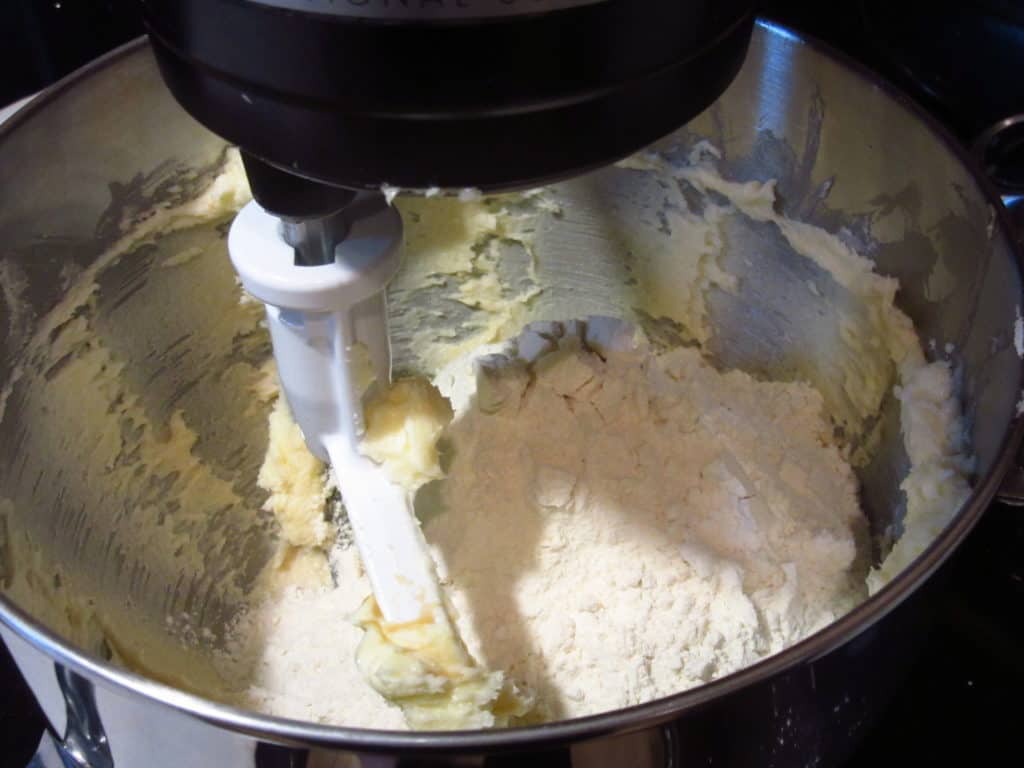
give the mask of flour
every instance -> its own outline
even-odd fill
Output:
[[[225,691],[222,697],[232,703],[263,712],[314,722],[344,723],[352,727],[403,729],[407,726],[399,708],[390,705],[366,683],[356,666],[355,651],[364,633],[346,618],[353,615],[370,590],[354,547],[338,548],[331,564],[336,580],[345,588],[334,588],[329,581],[285,586],[279,593],[267,595],[266,601],[242,617],[235,629],[236,644],[231,653],[218,656],[220,676],[236,685],[238,689]]]
[[[865,597],[865,522],[858,506],[854,474],[832,442],[820,395],[806,384],[759,382],[740,372],[718,373],[693,349],[654,350],[619,321],[535,325],[502,353],[480,360],[476,386],[445,435],[451,465],[435,496],[421,498],[417,510],[457,618],[458,629],[476,659],[536,692],[537,706],[526,721],[584,716],[668,695],[742,668],[825,626]],[[331,554],[337,587],[291,588],[248,615],[241,637],[253,635],[250,685],[240,702],[278,715],[357,725],[397,728],[396,711],[356,676],[352,660],[360,633],[343,621],[370,590],[353,549],[341,546]]]
[[[806,636],[863,598],[866,564],[857,552],[865,531],[852,472],[831,442],[820,396],[807,385],[758,382],[742,372],[718,373],[692,348],[656,353],[642,339],[627,345],[619,332],[599,355],[588,348],[586,325],[541,325],[544,335],[527,332],[516,345],[520,354],[488,359],[484,377],[491,397],[459,414],[448,435],[454,455],[442,493],[443,509],[425,528],[470,648],[484,663],[504,670],[539,692],[546,718],[575,717],[635,704],[682,690],[741,668]]]

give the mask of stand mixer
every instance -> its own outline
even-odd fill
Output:
[[[0,433],[0,483],[8,541],[28,538],[45,568],[14,561],[16,578],[38,573],[40,591],[0,585],[0,634],[42,706],[54,738],[83,736],[108,748],[117,764],[154,766],[375,763],[610,765],[843,763],[876,724],[919,653],[941,584],[939,567],[957,553],[996,490],[1018,478],[1020,364],[1011,334],[1021,294],[1018,255],[999,199],[947,135],[873,74],[784,26],[756,23],[743,71],[712,107],[669,140],[684,157],[701,140],[723,149],[723,172],[733,180],[785,179],[781,209],[831,232],[853,231],[866,214],[895,240],[879,242],[878,270],[900,278],[900,297],[926,339],[955,343],[972,446],[977,446],[976,492],[927,552],[883,591],[811,637],[735,674],[649,702],[543,726],[457,733],[387,732],[339,719],[326,726],[301,716],[291,719],[189,689],[159,671],[192,668],[238,635],[229,632],[256,580],[281,550],[268,516],[253,514],[265,498],[254,481],[266,448],[267,413],[250,389],[270,347],[250,311],[238,309],[232,271],[225,268],[220,218],[164,234],[129,251],[108,250],[135,213],[186,204],[203,188],[217,195],[229,179],[206,183],[224,163],[224,141],[182,111],[164,86],[150,45],[140,40],[60,84],[5,126],[0,137],[0,227],[4,268],[27,281],[2,308],[15,323],[3,334],[2,379],[12,387]],[[537,211],[538,300],[512,320],[628,314],[632,307],[655,318],[686,302],[686,282],[661,282],[656,304],[629,283],[621,238],[660,237],[654,212],[670,179],[611,166],[545,192],[560,208]],[[736,215],[740,235],[720,254],[749,276],[709,316],[719,365],[791,379],[790,354],[816,354],[803,310],[831,300],[813,296],[795,271],[791,292],[765,289],[780,259],[796,258],[760,223]],[[50,575],[57,571],[68,594],[96,597],[96,614],[118,636],[152,638],[154,670],[112,659],[50,609]],[[898,412],[886,411],[880,452],[861,476],[865,511],[877,531],[898,525],[904,462]],[[395,371],[420,359],[416,339],[444,338],[444,324],[412,325],[436,304],[388,287]],[[142,445],[163,446],[170,417],[177,411],[198,441],[172,445],[176,462],[141,473],[117,460]],[[514,629],[519,626],[511,585],[478,603]],[[938,259],[954,273],[959,291],[934,302],[929,267]],[[892,195],[909,188],[920,192],[920,219],[892,214]],[[109,406],[154,427],[126,444]],[[111,357],[126,364],[109,370],[108,387],[94,387],[81,374]],[[398,200],[399,209],[461,212],[454,201]],[[78,340],[97,343],[51,378],[47,373]],[[320,625],[324,637],[357,632],[339,611]],[[203,643],[197,654],[182,646],[179,629],[186,615]],[[522,253],[495,247],[498,265],[517,278]],[[196,235],[206,255],[166,269],[157,266],[191,250]],[[148,490],[172,470],[183,470],[174,488]],[[55,345],[49,329],[70,316],[76,320]],[[360,598],[366,591],[325,588],[327,597]],[[78,264],[91,270],[71,287],[63,277]],[[439,298],[458,293],[462,262]],[[404,264],[396,279],[425,274],[416,262]],[[110,195],[136,179],[140,197]],[[354,678],[337,696],[344,701],[366,681]],[[298,632],[296,652],[316,636]],[[406,242],[421,229],[408,217]],[[982,686],[970,665],[956,669]],[[322,675],[325,686],[337,688],[338,675]],[[194,502],[177,507],[182,487]],[[331,660],[352,667],[350,653]],[[845,372],[827,379],[841,389]],[[513,296],[520,283],[502,280]]]
[[[240,148],[255,200],[235,218],[228,249],[246,290],[265,304],[283,391],[311,451],[334,466],[355,536],[384,618],[392,622],[415,621],[441,600],[432,562],[411,509],[410,493],[391,482],[382,468],[359,453],[366,385],[359,369],[369,367],[378,386],[391,380],[384,288],[399,265],[402,221],[381,190],[501,192],[532,187],[576,175],[622,158],[677,128],[709,105],[728,86],[742,64],[753,25],[750,1],[662,0],[143,0],[144,14],[161,72],[174,97],[199,121]]]

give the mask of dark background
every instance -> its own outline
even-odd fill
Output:
[[[1024,110],[1024,0],[817,0],[765,0],[761,4],[764,14],[824,39],[883,73],[932,109],[965,138],[972,137],[997,119]],[[40,89],[98,55],[142,33],[138,0],[1,0],[0,5],[0,106]]]
[[[1021,764],[1023,749],[1017,736],[1024,723],[1024,511],[995,504],[948,566],[949,584],[936,625],[920,636],[921,654],[907,684],[883,722],[871,734],[853,766]],[[762,6],[766,15],[826,41],[878,71],[923,104],[967,144],[996,120],[1024,111],[1024,0],[965,0],[961,2],[854,0],[848,2],[767,0]],[[39,90],[98,55],[142,33],[137,0],[0,0],[0,106]],[[42,732],[43,720],[5,650],[0,644],[0,766],[26,765]]]

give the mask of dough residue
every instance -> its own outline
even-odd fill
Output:
[[[258,475],[258,484],[270,494],[263,508],[273,512],[280,526],[282,540],[295,547],[327,547],[334,535],[334,528],[325,518],[325,504],[330,492],[329,473],[321,461],[308,451],[300,428],[293,418],[285,397],[277,397],[269,418],[268,452]]]
[[[469,654],[444,606],[435,606],[431,614],[415,622],[399,624],[386,622],[372,598],[368,598],[353,618],[365,633],[356,650],[356,662],[366,681],[389,702],[400,707],[410,728],[418,730],[450,730],[504,727],[520,721],[533,707],[533,697],[508,681],[502,671],[485,669]]]
[[[451,405],[430,383],[422,379],[402,379],[395,382],[367,402],[364,410],[365,432],[360,442],[360,451],[383,466],[392,480],[413,492],[425,483],[443,477],[438,454],[437,441],[452,417]]]

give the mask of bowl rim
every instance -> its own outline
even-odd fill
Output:
[[[495,752],[535,747],[634,731],[658,725],[797,666],[815,661],[855,638],[900,605],[940,567],[971,530],[994,497],[1006,472],[1016,463],[1017,449],[1024,435],[1024,418],[1018,413],[1008,423],[992,469],[980,479],[956,515],[925,551],[883,588],[836,621],[786,649],[712,682],[646,703],[594,715],[539,725],[487,731],[447,731],[415,732],[366,729],[320,724],[266,715],[215,702],[114,665],[68,644],[0,593],[0,624],[53,660],[118,693],[144,696],[152,704],[167,707],[222,729],[287,746],[352,749],[369,753],[403,751],[456,753],[482,750]],[[1019,274],[1024,276],[1024,262],[1006,211],[994,187],[975,158],[930,114],[880,75],[821,41],[765,18],[757,18],[755,34],[776,36],[796,45],[805,46],[845,67],[855,76],[876,87],[923,124],[966,169],[995,213],[996,230],[1005,239]],[[0,126],[0,142],[28,118],[76,84],[129,57],[146,55],[150,48],[144,35],[85,65],[37,95]],[[1018,383],[1024,385],[1024,366]]]

